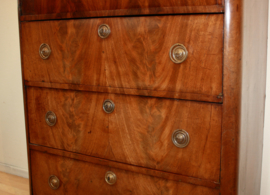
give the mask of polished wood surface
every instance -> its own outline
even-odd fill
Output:
[[[2,172],[0,172],[0,194],[3,195],[29,195],[29,180],[25,178],[20,177]]]
[[[169,7],[162,7],[140,8],[128,9],[106,10],[92,11],[76,12],[56,13],[44,14],[22,15],[21,15],[19,20],[24,21],[48,20],[55,19],[63,19],[84,18],[97,17],[120,16],[132,16],[157,15],[180,14],[184,14],[193,13],[197,14],[202,13],[224,13],[224,6],[222,5],[211,5],[209,6],[191,6]]]
[[[105,1],[91,0],[78,0],[74,1],[70,0],[66,1],[60,0],[49,1],[45,0],[20,0],[21,6],[21,15],[30,15],[58,13],[67,13],[82,12],[91,11],[108,10],[131,9],[155,8],[171,7],[190,6],[199,6],[216,5],[218,4],[217,0],[188,0],[190,1],[182,0],[177,1],[173,0],[169,0],[165,1],[161,0],[146,0],[142,1],[128,0],[109,0]]]
[[[28,110],[30,141],[31,143],[75,152],[126,163],[164,171],[177,173],[188,176],[201,178],[219,182],[221,138],[221,105],[217,104],[199,103],[194,102],[163,99],[122,95],[117,95],[102,93],[93,93],[33,88],[28,88]],[[175,147],[171,140],[171,136],[176,129],[184,129],[190,134],[190,144],[185,148],[182,149]],[[109,115],[102,110],[103,101],[110,98],[115,104],[115,111]],[[45,122],[45,115],[48,111],[53,111],[57,117],[57,124],[52,127],[48,126]]]
[[[25,80],[29,81],[51,83],[76,84],[117,88],[138,89],[168,92],[202,95],[204,99],[208,96],[217,97],[222,91],[223,17],[222,13],[212,15],[192,15],[157,17],[139,17],[88,19],[80,20],[33,22],[23,23],[22,27],[24,75]],[[187,60],[180,64],[176,64],[171,61],[169,55],[170,48],[176,43],[180,43],[184,44],[189,52]],[[48,60],[42,60],[38,54],[40,43],[45,43],[49,44],[52,50],[52,54]],[[97,31],[99,25],[104,23],[108,24],[112,32],[108,38],[102,40],[98,35]]]
[[[241,111],[241,100],[242,60],[242,0],[226,0],[225,5],[226,9],[224,25],[224,77],[224,88],[223,90],[224,94],[222,120],[222,134],[221,167],[221,195],[232,195],[237,194],[238,188],[238,178],[239,148],[239,140],[241,117],[240,119]]]
[[[151,194],[186,195],[218,195],[220,191],[199,186],[196,186],[179,182],[167,180],[130,172],[119,169],[112,168],[108,166],[103,166],[76,160],[59,156],[52,155],[34,151],[32,151],[31,155],[33,186],[33,195],[63,194],[67,195],[80,194],[122,194],[124,195],[129,194],[146,194],[153,195]],[[58,177],[60,181],[60,188],[57,190],[52,190],[48,184],[48,179],[50,175],[54,175]],[[111,186],[106,183],[104,178],[107,171],[112,171],[117,175],[117,180],[115,184]]]
[[[32,171],[34,194],[47,194],[88,193],[90,188],[97,194],[210,194],[233,195],[240,194],[251,195],[259,193],[260,179],[261,144],[265,79],[265,55],[267,21],[263,21],[268,6],[266,0],[259,3],[254,0],[246,0],[245,5],[242,0],[201,0],[181,1],[167,0],[126,1],[122,0],[99,2],[92,0],[83,0],[66,2],[58,0],[54,1],[22,0],[19,5],[19,14],[21,30],[21,46],[24,88],[26,115],[26,122],[30,121],[29,128],[33,141],[44,146],[28,143],[29,149],[33,151],[29,165]],[[184,149],[175,148],[169,140],[172,129],[184,124],[192,131],[190,145]],[[188,59],[183,64],[173,64],[169,58],[169,48],[176,43],[183,43],[189,51]],[[48,175],[52,170],[65,182],[58,191],[49,191],[48,182]],[[106,170],[115,170],[122,180],[114,186],[108,186],[103,179]],[[48,109],[55,109],[58,117],[56,126],[48,128],[45,122],[45,113]],[[103,112],[101,104],[105,98],[114,99],[117,108],[109,116]],[[51,46],[52,54],[48,60],[42,60],[38,54],[39,45],[44,42]],[[99,39],[97,32],[98,25],[108,23],[113,31],[107,39]],[[189,151],[188,155],[182,151]],[[146,130],[141,127],[146,126]]]
[[[32,150],[38,151],[46,153],[70,158],[92,163],[111,167],[133,172],[152,176],[170,180],[183,182],[200,186],[202,186],[215,189],[219,189],[220,185],[220,183],[219,182],[215,182],[208,180],[201,179],[188,176],[181,175],[173,173],[166,172],[158,170],[151,169],[127,164],[113,161],[99,158],[81,154],[62,150],[58,149],[48,148],[50,147],[41,146],[33,144],[29,144],[29,148]]]
[[[155,97],[170,98],[175,99],[190,100],[190,99],[204,102],[208,102],[222,103],[223,95],[221,94],[218,96],[205,95],[201,94],[185,93],[180,93],[161,91],[146,90],[140,89],[115,88],[109,87],[93,86],[87,85],[67,84],[55,83],[35,82],[31,82],[25,81],[25,85],[31,87],[47,88],[60,89],[67,89],[79,91],[101,92],[104,93],[122,94],[131,95],[135,95],[151,97]]]

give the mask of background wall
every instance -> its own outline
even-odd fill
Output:
[[[17,14],[17,0],[0,0],[0,171],[6,172],[25,177],[28,177],[27,153],[26,146],[25,126],[24,122],[23,99],[22,90],[20,57],[19,42],[18,17]]]
[[[268,0],[243,0],[243,41],[242,70],[242,84],[241,117],[240,147],[239,168],[239,182],[238,195],[260,195],[260,186],[262,165],[263,149],[264,121],[266,79],[267,51],[267,42],[268,34],[267,30],[268,22]]]
[[[269,41],[270,33],[270,15],[268,12],[268,48],[267,67],[267,73],[266,92],[265,112],[264,128],[263,153],[262,176],[261,181],[261,195],[269,195],[270,193],[270,39]],[[270,2],[269,4],[269,13],[270,11]]]

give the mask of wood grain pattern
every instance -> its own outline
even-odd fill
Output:
[[[158,170],[151,169],[127,164],[113,161],[99,158],[81,154],[52,148],[47,147],[33,144],[29,144],[30,150],[40,151],[41,152],[60,156],[87,162],[100,165],[107,166],[133,172],[151,176],[156,177],[162,178],[168,180],[179,181],[195,185],[202,186],[215,189],[219,189],[220,185],[220,183],[211,181],[188,176],[181,175],[173,173],[166,172]]]
[[[135,95],[151,97],[156,97],[169,98],[187,100],[195,100],[205,102],[209,101],[210,102],[222,103],[222,100],[223,96],[214,96],[201,94],[185,93],[180,93],[161,91],[146,90],[140,89],[115,88],[111,87],[92,86],[88,85],[65,84],[57,83],[34,82],[33,82],[24,81],[26,86],[35,87],[45,88],[62,89],[67,89],[79,91],[87,91],[96,92],[109,93],[118,94]]]
[[[162,7],[140,8],[128,9],[106,10],[92,11],[76,12],[56,13],[48,14],[44,14],[24,15],[20,15],[20,21],[31,21],[40,20],[61,19],[84,18],[97,17],[120,16],[124,16],[157,15],[180,14],[194,13],[192,14],[205,13],[224,13],[224,6],[222,5],[212,5],[208,6],[191,6],[169,7]]]
[[[217,4],[220,5],[224,5],[224,0],[217,0]]]
[[[0,172],[0,194],[3,195],[29,195],[29,180],[25,178],[20,177],[2,172]]]
[[[126,163],[150,168],[214,181],[219,182],[221,138],[221,105],[217,104],[212,104],[152,98],[120,95],[52,90],[48,89],[28,88],[28,101],[30,142],[36,144],[89,155]],[[171,140],[171,136],[175,129],[184,129],[189,133],[191,141],[187,148],[181,149],[174,146]],[[45,122],[45,113],[50,110],[55,112],[58,118],[57,124],[53,127],[49,127]],[[111,99],[116,105],[114,113],[106,114],[102,109],[102,104],[105,99]]]
[[[223,15],[219,14],[211,15],[192,15],[157,17],[100,18],[102,19],[58,21],[30,22],[22,24],[23,49],[24,77],[27,81],[60,83],[69,84],[79,84],[97,86],[121,88],[150,90],[183,93],[199,94],[217,96],[222,92],[222,77],[223,21]],[[171,47],[176,43],[183,43],[189,51],[189,55],[186,61],[181,64],[174,64],[170,59],[168,54]],[[42,42],[48,43],[51,46],[52,54],[48,60],[42,60],[38,53],[39,47]],[[107,23],[111,27],[112,33],[107,39],[101,39],[97,32],[98,26],[103,23]]]
[[[221,188],[220,190],[222,195],[233,195],[238,194],[239,148],[239,143],[241,107],[242,63],[242,12],[243,0],[226,0],[225,5],[227,12],[225,13],[224,30],[224,96],[222,114],[222,139],[221,162]]]
[[[105,1],[91,0],[64,0],[66,1],[60,0],[49,1],[45,0],[20,0],[21,6],[21,15],[38,14],[65,13],[80,12],[91,11],[108,10],[131,9],[155,8],[171,7],[190,6],[199,6],[216,5],[218,1],[214,0],[188,0],[190,1],[182,0],[177,1],[173,0],[169,0],[165,1],[161,0],[146,0],[142,1],[128,0],[109,0]]]
[[[122,194],[124,195],[129,194],[141,194],[150,195],[154,194],[183,195],[218,195],[220,191],[203,187],[167,180],[130,172],[119,169],[112,168],[107,166],[102,166],[53,155],[32,151],[31,154],[33,186],[33,194],[36,195],[63,194],[67,195],[80,194]],[[50,175],[55,175],[61,180],[61,187],[57,190],[52,190],[48,184],[48,179]],[[110,170],[114,172],[117,176],[117,182],[112,186],[107,184],[104,179],[105,173]]]

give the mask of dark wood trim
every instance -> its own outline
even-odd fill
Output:
[[[180,175],[172,173],[165,172],[151,169],[122,163],[111,161],[103,159],[75,153],[62,150],[50,148],[47,147],[30,144],[29,143],[30,149],[30,150],[34,150],[42,152],[56,155],[74,159],[91,163],[96,164],[118,168],[123,170],[130,171],[143,174],[161,178],[163,178],[176,181],[188,183],[196,185],[203,186],[216,189],[219,189],[220,184],[213,181],[205,180],[197,178]]]
[[[110,87],[93,86],[89,85],[66,84],[54,83],[37,82],[33,82],[25,81],[25,85],[31,87],[40,87],[44,88],[63,89],[71,90],[86,91],[96,92],[107,93],[120,94],[131,95],[135,95],[153,97],[159,97],[177,99],[188,100],[192,100],[205,102],[222,103],[222,96],[218,96],[218,94],[215,96],[206,95],[189,93],[182,93],[163,91],[158,91],[139,89],[118,88]]]
[[[243,5],[242,0],[226,0],[225,5],[224,37],[224,85],[223,89],[224,93],[223,105],[222,138],[221,163],[221,186],[220,193],[223,195],[233,195],[238,193],[238,174],[239,152],[239,137],[240,129],[241,95],[241,88],[242,60],[241,62],[242,54],[242,9]]]
[[[21,15],[20,17],[20,21],[29,21],[44,20],[61,19],[82,18],[100,17],[119,16],[129,16],[150,15],[157,15],[176,14],[207,13],[224,13],[224,6],[220,5],[214,5],[210,6],[190,6],[174,7],[152,8],[129,9],[113,10],[88,11],[86,12],[76,12],[51,14],[29,15]]]

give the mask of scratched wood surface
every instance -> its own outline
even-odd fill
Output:
[[[201,103],[195,102],[133,96],[109,94],[103,93],[92,93],[75,91],[32,88],[28,88],[28,110],[30,142],[36,144],[94,156],[111,160],[189,176],[210,180],[219,182],[221,139],[221,105],[217,104]],[[187,147],[182,149],[178,148],[172,143],[171,139],[172,133],[177,129],[184,129],[190,134],[190,143]],[[57,119],[56,125],[52,127],[48,126],[45,121],[45,115],[48,110],[55,112]],[[110,98],[115,104],[115,109],[113,113],[109,114],[105,113],[102,108],[103,101]]]
[[[21,4],[21,13],[24,15],[35,15],[40,14],[63,13],[82,12],[91,11],[108,10],[131,9],[157,8],[169,7],[192,6],[197,6],[218,5],[217,0],[177,0],[179,1],[171,0],[145,0],[141,1],[135,0],[109,0],[105,1],[91,0],[59,0],[50,1],[46,0],[20,0]]]
[[[222,92],[223,16],[222,14],[214,14],[210,15],[195,15],[142,17],[108,18],[55,21],[33,22],[22,23],[22,43],[24,71],[24,80],[29,81],[51,83],[78,84],[116,88],[139,89],[187,94],[192,100],[192,94],[205,96],[204,100],[210,96],[209,101],[218,96]],[[171,61],[169,55],[170,48],[176,43],[180,43],[184,44],[189,52],[187,60],[181,64],[176,64]],[[39,46],[43,43],[48,43],[52,50],[52,54],[48,60],[41,59],[39,55]],[[98,35],[97,31],[99,25],[104,23],[108,24],[112,31],[110,35],[107,39],[101,39]]]
[[[31,151],[31,155],[33,192],[34,195],[52,195],[56,194],[58,195],[63,194],[67,195],[82,194],[93,194],[98,195],[109,194],[116,195],[114,194],[125,195],[129,194],[140,195],[142,194],[147,195],[159,194],[174,195],[218,195],[220,191],[200,186],[197,186],[179,182],[162,179],[117,169],[76,160],[59,156],[52,155],[35,151]],[[60,188],[56,190],[51,189],[48,184],[48,179],[50,175],[54,175],[58,177],[60,181]],[[117,182],[111,186],[106,183],[104,178],[107,171],[113,171],[117,177]]]

